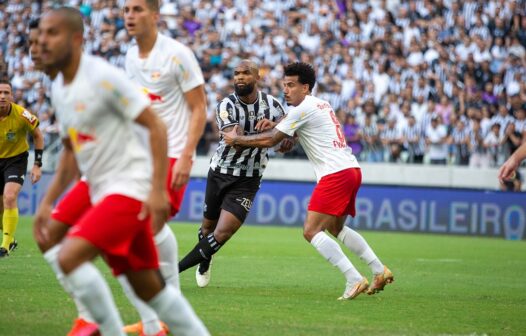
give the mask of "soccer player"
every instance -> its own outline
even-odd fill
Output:
[[[196,58],[190,48],[177,41],[158,32],[157,25],[159,17],[159,0],[127,0],[123,7],[125,26],[129,35],[135,38],[136,44],[127,51],[125,67],[128,76],[142,87],[150,100],[154,110],[166,124],[168,131],[168,154],[170,165],[166,184],[171,206],[170,216],[174,216],[179,212],[195,155],[196,148],[205,128],[206,120],[206,96],[204,90],[204,79]],[[167,282],[179,288],[177,241],[169,226],[163,224],[153,228],[155,241],[159,256],[161,272]],[[162,332],[158,319],[151,309],[135,297],[127,285],[124,277],[119,277],[129,298],[136,307],[141,317],[141,322],[125,327],[126,331],[132,333],[143,333],[147,335],[157,335]]]
[[[35,156],[34,164],[31,170],[31,180],[33,184],[40,180],[44,142],[43,135],[38,127],[39,123],[38,118],[23,107],[13,102],[12,87],[9,81],[2,79],[0,83],[0,195],[3,199],[0,203],[0,221],[3,233],[0,251],[0,258],[7,257],[18,245],[15,236],[17,226],[19,219],[17,200],[25,178],[28,163],[29,147],[27,137],[29,133],[33,137]]]
[[[44,255],[46,261],[48,261],[54,272],[55,270],[54,265],[58,248],[51,250],[54,246],[59,244],[65,236],[72,225],[52,219],[45,227],[46,237],[45,241],[36,238],[38,247]],[[59,282],[73,300],[77,309],[78,315],[67,335],[69,336],[84,335],[91,335],[98,331],[98,327],[88,310],[73,294],[65,284],[63,275],[61,271],[57,269],[56,275]],[[60,180],[54,178],[47,190],[65,190],[73,181],[78,180],[80,174],[77,169],[69,169],[69,175],[65,174],[64,168],[71,167],[76,168],[76,162],[72,151],[64,150],[61,154],[55,176],[63,176]],[[45,73],[50,79],[54,79],[57,74],[57,70],[52,68],[46,68],[42,62],[40,55],[40,48],[38,43],[39,33],[39,19],[30,21],[29,26],[28,38],[30,55],[36,70]],[[56,216],[60,218],[59,214],[70,209],[74,209],[78,206],[79,198],[83,196],[85,204],[90,204],[89,194],[86,193],[88,189],[85,181],[78,181],[57,205],[54,211]],[[52,208],[45,208],[44,204],[41,204],[38,210],[35,218],[48,218]],[[35,231],[33,236],[38,237],[39,232]],[[50,198],[52,199],[57,198],[59,194]],[[45,210],[48,214],[43,214]]]
[[[171,329],[183,335],[209,335],[205,327],[177,288],[165,283],[160,273],[150,222],[163,224],[168,214],[168,198],[164,186],[168,164],[166,156],[167,150],[166,127],[151,108],[148,101],[136,86],[129,82],[124,73],[101,59],[82,54],[83,32],[83,20],[79,11],[69,7],[60,7],[48,11],[41,20],[39,42],[42,63],[48,68],[55,68],[59,73],[52,86],[52,99],[60,124],[61,135],[67,144],[64,149],[74,159],[57,171],[54,182],[43,199],[34,223],[37,242],[44,245],[48,239],[48,223],[53,203],[63,191],[63,181],[71,180],[78,168],[85,178],[84,188],[75,189],[76,202],[70,202],[71,208],[52,215],[55,222],[69,223],[73,225],[61,245],[56,245],[46,252],[46,258],[74,297],[84,304],[104,335],[123,335],[123,325],[107,285],[92,261],[97,255],[103,255],[115,275],[125,274],[135,293],[162,317]],[[144,127],[149,133],[151,159],[134,128],[135,123]]]
[[[383,265],[361,235],[344,225],[347,215],[355,216],[355,199],[361,183],[361,172],[359,164],[346,143],[342,128],[329,103],[310,94],[315,84],[315,72],[311,65],[304,63],[292,63],[285,67],[283,84],[286,103],[293,106],[284,119],[268,131],[254,135],[242,136],[237,133],[238,125],[231,130],[221,132],[226,145],[260,148],[270,147],[289,137],[296,135],[314,168],[318,182],[312,194],[304,227],[304,238],[313,245],[323,257],[344,274],[347,282],[341,300],[353,299],[361,293],[367,290],[368,294],[373,294],[383,289],[386,284],[393,281],[393,275],[389,269]],[[359,273],[336,242],[327,235],[325,231],[330,233],[368,264],[374,275],[373,283],[369,286],[368,280]]]
[[[199,287],[206,287],[210,280],[210,269],[212,256],[231,238],[244,222],[260,185],[261,178],[268,161],[267,149],[247,148],[235,148],[227,144],[221,139],[218,147],[211,160],[210,169],[208,173],[204,209],[204,217],[198,233],[198,244],[178,263],[180,272],[199,264],[196,270],[196,280]],[[272,96],[257,90],[257,82],[259,78],[259,68],[253,61],[243,60],[234,69],[234,86],[235,92],[222,100],[216,108],[216,119],[219,130],[228,131],[235,127],[244,134],[256,134],[265,120],[276,121],[284,115],[284,110],[280,103]],[[285,144],[283,150],[290,149],[290,144]]]

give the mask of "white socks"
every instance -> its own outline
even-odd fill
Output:
[[[168,284],[155,297],[148,302],[148,305],[156,311],[161,320],[167,324],[172,332],[174,330],[177,335],[198,336],[210,335],[203,323],[197,316],[188,302],[179,290]]]
[[[58,264],[58,253],[60,249],[61,245],[57,244],[43,254],[44,258],[51,267],[56,276],[60,284],[66,292],[73,300],[76,306],[79,318],[89,322],[94,322],[94,320],[84,304],[77,298],[73,295],[72,291],[66,284],[64,278],[65,276],[60,268]]]
[[[156,245],[159,257],[159,264],[161,273],[166,282],[170,284],[176,288],[180,288],[179,282],[178,257],[178,247],[175,235],[168,225],[169,224],[165,224],[159,233],[154,236],[155,245]]]
[[[346,226],[343,226],[343,228],[338,235],[338,239],[356,255],[368,264],[374,274],[382,274],[384,270],[384,265],[380,261],[374,252],[370,247],[363,237],[357,232]]]
[[[123,330],[123,324],[115,304],[110,290],[106,282],[96,267],[90,262],[85,262],[74,270],[64,278],[66,284],[72,291],[74,296],[85,305],[98,325],[103,336],[125,336]]]
[[[125,275],[119,275],[117,278],[123,289],[125,294],[129,300],[134,306],[139,314],[143,325],[143,331],[145,335],[155,335],[160,332],[162,328],[159,320],[155,311],[148,305],[137,296],[134,291]]]
[[[178,254],[178,248],[176,239],[174,233],[166,223],[158,234],[154,236],[155,243],[159,257],[159,266],[161,273],[167,284],[171,284],[175,288],[179,289]],[[145,335],[155,335],[161,331],[161,325],[158,317],[155,311],[138,297],[136,295],[125,276],[121,274],[118,278],[119,283],[120,282],[127,297],[135,307],[140,316]]]
[[[351,262],[343,252],[338,243],[331,239],[324,231],[319,232],[312,238],[311,243],[325,259],[329,261],[332,265],[339,268],[339,269],[344,275],[349,283],[354,283],[360,281],[362,278],[361,274],[358,272]]]

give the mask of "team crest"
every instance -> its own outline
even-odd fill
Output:
[[[262,99],[260,99],[260,101],[259,106],[260,110],[264,110],[269,109],[269,107],[267,103]]]
[[[151,73],[151,80],[154,81],[154,82],[159,80],[161,76],[161,72],[156,70]]]
[[[76,102],[74,108],[75,112],[80,113],[84,112],[86,108],[86,105],[82,102]]]
[[[16,138],[16,133],[12,131],[10,131],[6,133],[6,138],[8,142],[15,142]]]
[[[229,112],[227,110],[223,110],[221,111],[220,111],[219,115],[222,120],[226,122],[227,120],[228,122]]]

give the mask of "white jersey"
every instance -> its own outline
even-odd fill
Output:
[[[127,51],[125,66],[128,76],[142,87],[144,93],[148,96],[154,109],[166,124],[168,136],[168,156],[172,158],[179,158],[184,149],[187,139],[191,111],[184,97],[185,93],[204,83],[204,79],[196,58],[191,49],[181,43],[162,34],[158,34],[153,48],[146,59],[140,58],[137,44],[133,46]]]
[[[139,144],[139,138],[133,127],[135,118],[149,105],[147,98],[140,93],[140,88],[131,82],[123,71],[114,67],[101,58],[83,54],[74,81],[64,86],[62,74],[58,75],[52,86],[52,102],[58,118],[61,137],[70,139],[81,172],[89,183],[92,203],[94,203],[111,194],[118,194],[144,201],[150,191],[152,170],[148,153],[143,145]]]
[[[315,173],[318,181],[324,176],[349,168],[356,167],[360,167],[358,161],[352,153],[351,148],[347,146],[345,138],[340,124],[335,115],[331,105],[327,102],[313,96],[308,95],[299,105],[291,108],[286,116],[275,128],[291,137],[297,133],[299,141],[314,167]]]

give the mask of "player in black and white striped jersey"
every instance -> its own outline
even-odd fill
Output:
[[[210,268],[212,256],[231,238],[244,222],[260,185],[261,177],[268,161],[267,149],[261,148],[235,148],[226,144],[221,136],[220,144],[211,160],[210,169],[208,174],[204,208],[204,218],[198,234],[199,243],[178,263],[180,272],[199,264],[196,273],[196,280],[199,287],[207,286],[210,280]],[[259,68],[255,63],[249,60],[243,60],[234,69],[234,84],[235,92],[222,100],[216,108],[216,119],[219,130],[227,132],[238,125],[240,131],[245,135],[255,134],[264,130],[262,125],[266,119],[277,123],[285,114],[282,105],[273,97],[256,89],[259,78]],[[289,140],[278,149],[282,151],[291,149],[293,143]]]

